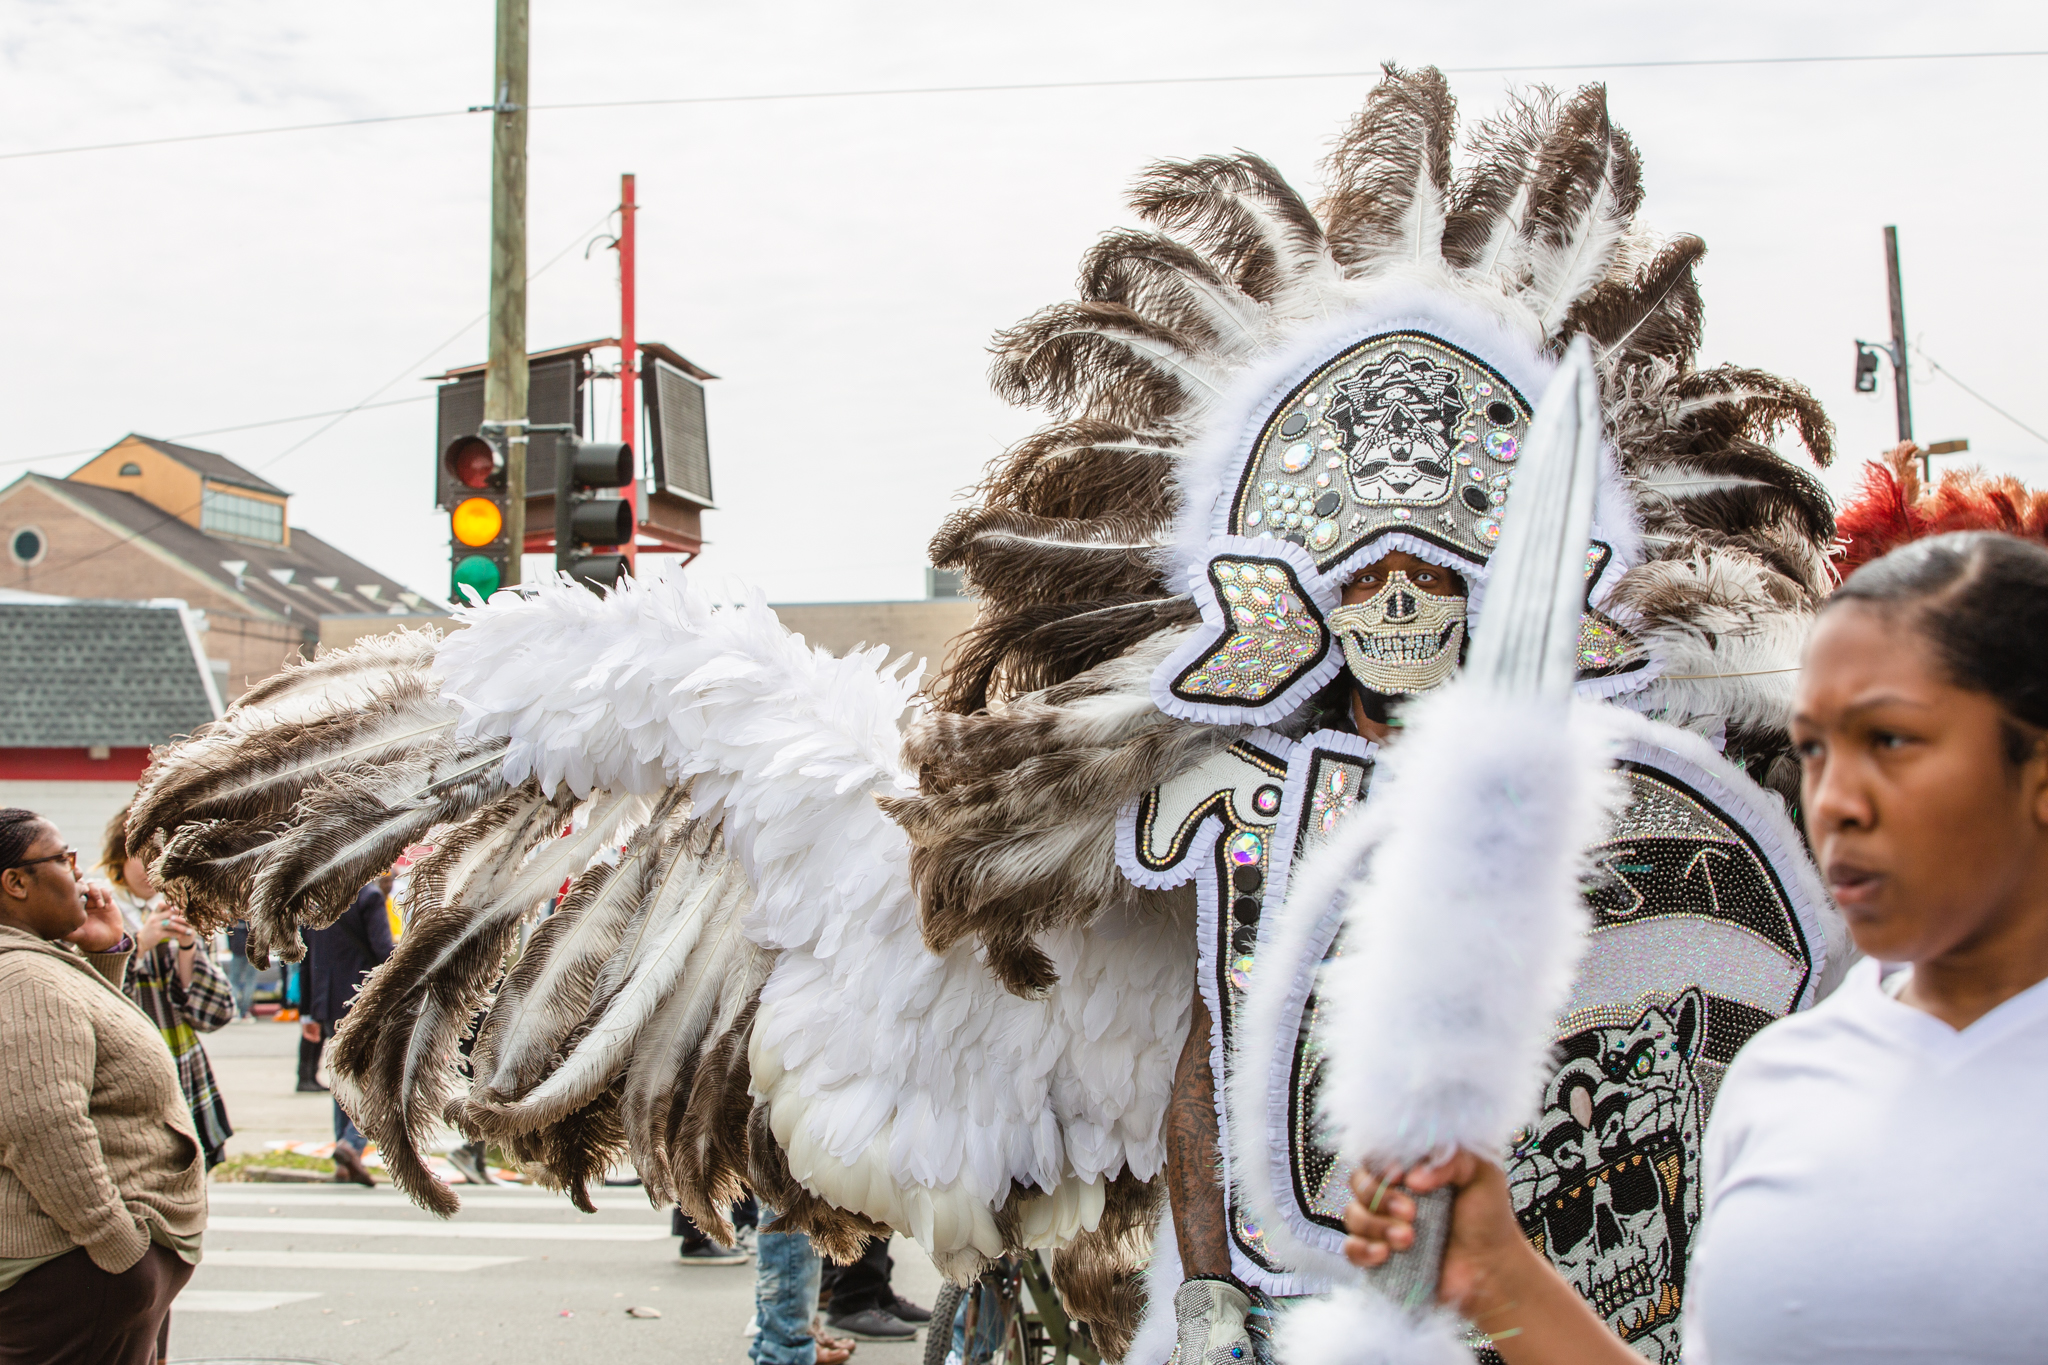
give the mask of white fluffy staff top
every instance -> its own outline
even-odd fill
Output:
[[[1342,955],[1326,969],[1319,990],[1329,1012],[1329,1056],[1322,1115],[1344,1160],[1403,1167],[1447,1156],[1460,1147],[1497,1154],[1536,1108],[1558,1014],[1566,1005],[1589,927],[1581,891],[1587,849],[1601,840],[1623,798],[1596,706],[1572,702],[1576,637],[1584,590],[1584,557],[1601,446],[1597,388],[1587,346],[1575,340],[1538,406],[1510,520],[1495,558],[1488,617],[1460,678],[1408,708],[1400,741],[1389,749],[1363,835],[1372,840],[1368,871],[1348,892]],[[1457,1319],[1432,1309],[1434,1263],[1403,1281],[1360,1283],[1285,1318],[1280,1353],[1291,1362],[1404,1365],[1470,1360]],[[1430,1255],[1430,1229],[1419,1225],[1417,1257]]]

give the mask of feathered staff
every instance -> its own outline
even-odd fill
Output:
[[[1565,1007],[1589,924],[1579,891],[1586,850],[1600,840],[1623,795],[1598,724],[1573,708],[1574,653],[1600,443],[1597,390],[1587,343],[1575,341],[1539,405],[1490,591],[1489,629],[1475,637],[1467,669],[1458,681],[1410,708],[1400,742],[1389,751],[1375,805],[1388,814],[1325,849],[1332,858],[1370,861],[1345,910],[1343,953],[1326,971],[1318,992],[1330,1011],[1330,1051],[1323,1114],[1345,1159],[1398,1169],[1445,1157],[1460,1147],[1499,1153],[1535,1107],[1558,1013]],[[1447,1191],[1421,1197],[1416,1246],[1331,1299],[1287,1316],[1280,1351],[1287,1360],[1383,1365],[1470,1361],[1456,1319],[1431,1307],[1449,1216]]]

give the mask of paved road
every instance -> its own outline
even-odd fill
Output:
[[[386,1361],[432,1361],[436,1365],[502,1365],[506,1362],[735,1365],[745,1360],[754,1266],[711,1267],[679,1264],[667,1212],[651,1209],[636,1187],[599,1192],[597,1214],[580,1214],[561,1196],[514,1186],[465,1191],[462,1211],[446,1222],[421,1212],[395,1191],[343,1185],[215,1184],[203,1262],[173,1311],[172,1361],[280,1359],[362,1365]],[[325,1098],[290,1094],[295,1031],[282,1025],[233,1025],[213,1050],[232,1118],[252,1115],[266,1138],[324,1139]],[[917,1247],[898,1238],[896,1288],[907,1297],[930,1305],[940,1282]],[[862,1343],[854,1365],[908,1365],[921,1358],[922,1345]],[[634,1305],[660,1309],[658,1320],[627,1316]]]

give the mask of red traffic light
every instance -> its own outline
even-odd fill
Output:
[[[455,480],[466,487],[480,489],[492,486],[500,476],[503,466],[502,457],[490,442],[478,435],[466,435],[451,442],[444,456],[445,467]]]

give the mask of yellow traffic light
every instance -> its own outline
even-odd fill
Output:
[[[452,514],[452,530],[456,539],[464,545],[472,547],[486,545],[498,539],[503,530],[504,522],[503,513],[499,506],[489,498],[471,497],[458,504]]]

